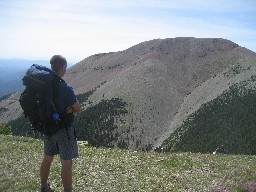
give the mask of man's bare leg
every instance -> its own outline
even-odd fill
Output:
[[[50,171],[51,164],[53,160],[53,156],[51,156],[45,155],[41,164],[40,168],[40,172],[41,186],[41,191],[54,191],[49,187],[51,186],[47,183]]]
[[[41,184],[42,183],[47,183],[50,171],[51,164],[53,160],[53,156],[51,156],[45,155],[41,164],[40,171]]]
[[[61,175],[63,186],[65,191],[72,191],[72,160],[61,160],[62,167],[61,171]]]

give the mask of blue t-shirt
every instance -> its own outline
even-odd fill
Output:
[[[58,89],[57,94],[55,99],[58,111],[62,117],[62,118],[67,119],[67,112],[67,108],[73,105],[77,102],[77,99],[71,86],[70,86],[65,82],[63,81],[58,84]],[[53,139],[64,140],[68,135],[68,138],[72,139],[76,137],[75,134],[75,127],[73,121],[73,117],[72,119],[72,123],[71,121],[69,122],[68,120],[69,125],[68,125],[67,129],[61,129],[51,137],[46,137],[49,141],[49,139]]]
[[[61,82],[58,87],[58,95],[56,101],[58,108],[58,112],[59,110],[60,114],[66,114],[67,112],[67,108],[70,106],[74,105],[77,101],[77,99],[71,86],[70,86],[65,82]]]

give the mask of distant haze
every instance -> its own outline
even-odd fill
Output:
[[[27,69],[33,64],[37,64],[45,66],[49,68],[50,68],[50,66],[49,61],[43,60],[34,60],[14,59],[0,59],[0,75],[1,73],[0,80],[0,97],[23,89],[24,87],[22,83],[22,78],[24,75]],[[68,67],[73,66],[69,62]]]

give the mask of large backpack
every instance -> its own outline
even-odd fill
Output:
[[[45,67],[35,64],[33,64],[27,71],[25,76],[23,78],[23,84],[27,87],[21,95],[19,101],[22,108],[26,117],[28,117],[31,123],[32,128],[37,131],[45,135],[51,136],[57,132],[63,125],[56,103],[56,98],[58,98],[58,87],[59,83],[63,80],[55,75],[51,70]]]

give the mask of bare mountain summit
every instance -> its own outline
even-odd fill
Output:
[[[197,111],[205,104],[219,97],[233,85],[247,80],[256,75],[256,53],[255,53],[228,40],[217,38],[205,38],[179,37],[181,38],[157,39],[141,43],[123,51],[93,55],[76,64],[68,70],[65,79],[74,89],[78,96],[88,93],[88,98],[81,100],[83,111],[77,117],[79,132],[78,136],[94,144],[115,147],[122,147],[131,149],[146,150],[150,150],[162,146],[172,133],[180,127],[189,116]],[[1,121],[5,122],[15,118],[21,115],[20,111],[18,106],[13,107],[14,103],[18,103],[11,97],[0,102],[1,110],[0,116]],[[109,113],[117,99],[122,108],[123,112],[118,114],[121,108],[115,108],[115,112]],[[99,110],[95,118],[102,119],[97,121],[92,121],[95,110]],[[108,101],[112,101],[111,108],[109,104]],[[167,145],[169,150],[171,145]],[[237,73],[233,72],[239,69]]]

